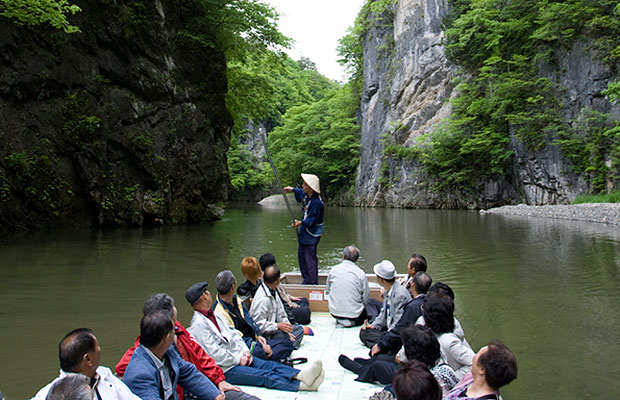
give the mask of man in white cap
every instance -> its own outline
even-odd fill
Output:
[[[408,303],[411,299],[409,291],[396,281],[396,270],[394,264],[388,260],[384,260],[374,266],[373,270],[377,277],[377,281],[385,290],[385,295],[382,307],[377,317],[368,325],[361,328],[360,335],[360,339],[367,347],[371,348],[380,341],[383,335],[397,324],[401,317],[404,310],[404,305]]]
[[[303,180],[302,188],[294,188],[290,186],[283,187],[283,191],[287,193],[294,192],[296,200],[301,203],[303,215],[303,220],[295,220],[292,226],[299,229],[298,234],[298,258],[300,269],[303,279],[302,284],[318,284],[318,270],[317,247],[321,237],[323,230],[324,204],[320,196],[320,187],[319,178],[315,175],[302,173],[301,176]]]

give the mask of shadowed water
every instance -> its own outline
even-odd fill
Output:
[[[431,276],[451,285],[456,293],[456,312],[475,351],[493,338],[500,338],[518,355],[519,378],[502,391],[505,399],[529,398],[548,399],[616,398],[620,389],[620,231],[617,227],[560,220],[542,220],[492,215],[480,216],[477,212],[347,208],[327,207],[325,234],[319,246],[319,262],[323,270],[339,261],[342,246],[354,242],[361,250],[360,266],[369,272],[380,259],[391,259],[403,274],[412,251],[426,255]],[[241,282],[239,263],[245,255],[259,256],[267,250],[275,254],[282,270],[296,269],[296,238],[285,209],[229,205],[223,220],[212,225],[34,235],[3,240],[0,245],[0,391],[10,400],[28,398],[58,374],[57,343],[72,328],[84,326],[94,329],[102,348],[102,364],[113,367],[138,334],[142,303],[151,293],[165,291],[176,299],[180,322],[189,323],[191,309],[182,297],[187,287],[198,280],[208,280],[213,288],[213,279],[218,271],[230,268]]]

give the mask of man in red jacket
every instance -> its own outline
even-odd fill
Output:
[[[177,319],[177,310],[174,304],[174,300],[169,295],[162,293],[152,295],[144,304],[143,309],[143,315],[145,316],[155,311],[162,310],[171,312],[175,331],[175,346],[182,358],[191,363],[220,389],[225,394],[226,400],[261,400],[256,397],[242,391],[237,387],[226,382],[223,371],[215,362],[193,338]],[[121,378],[124,374],[127,366],[136,348],[140,345],[139,335],[133,346],[127,350],[118,363],[115,368],[116,374]],[[177,394],[179,399],[183,399],[183,391],[181,387],[177,386]]]

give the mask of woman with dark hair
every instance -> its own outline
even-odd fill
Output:
[[[518,370],[516,358],[512,352],[501,342],[497,340],[493,340],[486,346],[482,348],[474,357],[471,372],[466,375],[457,386],[444,397],[444,400],[500,399],[499,389],[516,379]]]
[[[423,308],[422,315],[425,324],[436,334],[440,344],[442,357],[446,363],[454,369],[457,378],[462,379],[465,374],[471,370],[472,361],[474,353],[470,346],[460,333],[455,331],[454,303],[451,297],[438,294],[428,296]]]
[[[394,379],[393,386],[397,400],[442,400],[442,391],[433,375],[424,363],[417,361],[404,364]]]
[[[423,363],[436,379],[443,393],[447,393],[458,381],[451,367],[441,361],[440,346],[436,336],[427,326],[412,326],[403,330],[401,334],[406,355],[399,355],[395,362],[373,358],[367,361],[351,360],[344,356],[340,356],[339,361],[343,367],[359,374],[358,381],[369,382],[379,381],[384,384],[391,383],[400,368],[399,362],[402,366],[411,361],[417,361]],[[393,392],[391,384],[384,389]]]

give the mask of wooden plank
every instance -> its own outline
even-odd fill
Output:
[[[308,298],[311,311],[316,312],[329,312],[328,301],[325,294],[327,274],[319,274],[318,279],[319,284],[315,285],[302,285],[303,278],[300,273],[284,273],[281,278],[280,283],[289,295],[296,297],[303,297]],[[372,274],[366,274],[370,285],[370,297],[382,301],[381,292],[381,288],[377,282],[376,275]],[[405,277],[405,274],[398,274],[397,278]]]

